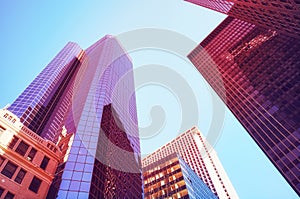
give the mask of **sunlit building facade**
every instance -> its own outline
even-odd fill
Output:
[[[228,177],[218,157],[216,152],[207,141],[196,127],[192,127],[192,128],[185,132],[180,135],[173,140],[146,157],[142,161],[143,169],[150,165],[174,153],[178,154],[201,179],[210,189],[218,198],[225,199],[234,198],[238,198],[237,194]]]
[[[178,155],[174,153],[162,159],[143,168],[144,194],[144,199],[161,198],[171,198],[194,199],[217,199],[217,196],[213,194],[211,190],[207,186],[200,178]]]
[[[300,0],[274,0],[270,1],[264,0],[224,0],[184,0],[216,11],[217,11],[247,22],[251,23],[264,28],[275,30],[280,33],[281,33],[300,39]]]
[[[138,124],[136,110],[132,64],[129,57],[115,38],[111,36],[105,36],[84,51],[75,43],[69,42],[12,104],[8,109],[20,118],[21,122],[30,129],[42,137],[57,143],[61,141],[60,147],[65,156],[61,159],[47,198],[138,198],[142,198],[142,181],[139,137],[138,136]],[[62,139],[61,135],[66,135]]]
[[[8,199],[19,198],[28,198],[35,199],[46,198],[46,196],[55,173],[61,154],[60,148],[52,142],[42,138],[23,125],[16,116],[9,111],[4,109],[0,109],[0,198]]]
[[[228,17],[187,56],[202,75],[224,102],[272,162],[298,194],[300,193],[300,143],[299,139],[300,119],[300,63],[299,59],[300,47],[300,40],[278,33],[273,30],[265,29],[232,17]]]

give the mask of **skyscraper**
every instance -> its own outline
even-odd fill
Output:
[[[227,0],[184,0],[222,13],[223,13],[241,20],[243,20],[256,25],[262,27],[275,30],[280,33],[283,33],[290,36],[300,39],[300,0],[274,0],[270,1],[262,0],[241,0],[237,1]]]
[[[222,199],[228,198],[238,198],[237,194],[221,164],[215,151],[211,146],[201,134],[199,130],[195,127],[191,128],[191,129],[180,135],[173,140],[146,157],[142,160],[142,164],[143,168],[160,160],[176,152],[202,180],[212,191],[215,195]]]
[[[69,42],[33,81],[13,103],[8,109],[10,111],[20,118],[20,120],[23,124],[36,133],[41,136],[55,142],[58,140],[59,133],[66,122],[67,112],[70,108],[74,90],[74,81],[78,72],[79,68],[83,68],[82,63],[81,63],[84,59],[84,51],[75,43]]]
[[[74,133],[74,137],[70,138],[71,142],[68,150],[61,146],[67,155],[60,164],[47,198],[112,198],[116,197],[127,198],[142,198],[142,185],[140,151],[138,132],[132,65],[131,60],[115,38],[111,36],[105,36],[87,49],[83,51],[76,43],[68,43],[14,102],[8,109],[19,117],[23,124],[46,139],[57,142],[62,131],[68,134]]]
[[[143,168],[144,192],[145,199],[160,198],[171,198],[194,199],[217,199],[217,197],[207,186],[193,170],[183,161],[181,157],[174,153],[151,164]]]
[[[299,166],[300,146],[299,136],[300,124],[300,64],[299,60],[300,46],[300,40],[296,39],[283,34],[279,34],[273,30],[265,29],[232,17],[228,17],[187,56],[206,80],[216,92],[272,162],[298,194],[300,193],[300,170]]]

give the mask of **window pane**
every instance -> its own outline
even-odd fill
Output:
[[[30,190],[36,193],[38,192],[40,186],[42,181],[36,177],[34,176],[29,187],[29,191]]]
[[[26,174],[26,171],[22,169],[21,168],[17,175],[15,179],[15,182],[19,183],[20,185],[22,181]]]
[[[30,161],[32,161],[34,158],[36,154],[37,150],[33,148],[32,148],[29,153],[27,159]]]
[[[46,169],[47,165],[48,165],[49,159],[48,157],[44,156],[44,157],[41,163],[40,168],[45,169]]]
[[[1,173],[9,178],[11,178],[15,172],[17,168],[17,166],[11,162],[9,161],[8,161]]]
[[[0,125],[0,136],[6,129],[4,127]]]
[[[14,135],[8,146],[8,148],[13,149],[13,148],[17,142],[18,141],[18,137],[17,137]]]
[[[13,194],[10,192],[9,192],[5,195],[4,199],[13,199],[14,198],[14,194]]]
[[[23,141],[21,141],[16,150],[16,152],[23,156],[25,155],[29,147],[30,146]]]
[[[4,190],[1,186],[0,188],[0,197],[1,197],[4,191]]]

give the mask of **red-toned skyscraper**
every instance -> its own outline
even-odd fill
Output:
[[[184,0],[216,11],[217,11],[247,22],[269,29],[269,28],[296,38],[300,39],[300,0],[274,0],[270,1],[264,0],[214,0]]]
[[[58,167],[55,177],[48,194],[48,198],[126,198],[142,198],[142,184],[140,148],[132,66],[131,60],[115,38],[111,36],[105,36],[87,49],[83,51],[76,43],[68,43],[14,102],[8,109],[20,118],[23,124],[44,138],[56,142],[60,139],[61,133],[70,134],[74,133],[74,136],[67,139],[65,145],[70,145],[68,151],[64,145],[60,146],[66,154]]]
[[[300,41],[294,38],[283,34],[279,34],[273,30],[265,29],[232,17],[227,17],[220,25],[187,56],[232,112],[241,123],[256,142],[298,194],[300,193],[300,156],[300,133],[300,64],[299,60],[300,46]]]

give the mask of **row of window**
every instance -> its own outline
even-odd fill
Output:
[[[13,199],[15,195],[12,193],[8,191],[4,197],[4,199]],[[2,196],[5,190],[1,187],[0,188],[0,198]]]
[[[13,163],[9,161],[7,163],[1,172],[1,174],[2,174],[11,179],[16,171],[18,167],[18,166]],[[21,168],[18,173],[14,180],[16,182],[19,184],[21,184],[22,181],[26,174],[26,171],[25,170]],[[6,160],[2,157],[0,157],[0,165],[2,165],[2,163]]]
[[[8,118],[9,121],[13,120],[12,121],[12,123],[15,123],[16,121],[16,119],[13,119],[11,115],[10,117],[7,112],[4,116],[4,118]]]
[[[2,174],[10,179],[12,179],[12,178],[17,170],[18,170],[18,166],[12,162],[11,161],[7,161],[6,165],[4,167],[1,172],[1,174]],[[37,193],[41,184],[42,180],[34,176],[30,184],[29,189],[35,193]],[[14,179],[13,179],[16,183],[21,184],[27,172],[23,169],[21,167]],[[0,166],[2,165],[5,160],[6,159],[1,156],[0,157]],[[0,190],[0,196],[1,194],[1,188]]]
[[[16,152],[22,156],[25,156],[29,148],[29,145],[27,143],[22,140],[18,145],[15,150],[15,152]],[[27,156],[27,159],[30,161],[32,161],[34,158],[37,152],[37,150],[36,149],[32,147],[29,152]],[[15,146],[19,139],[18,137],[14,135],[13,138],[7,147],[13,150]],[[40,165],[40,169],[41,168],[45,170],[48,164],[50,159],[46,156],[45,155]]]

